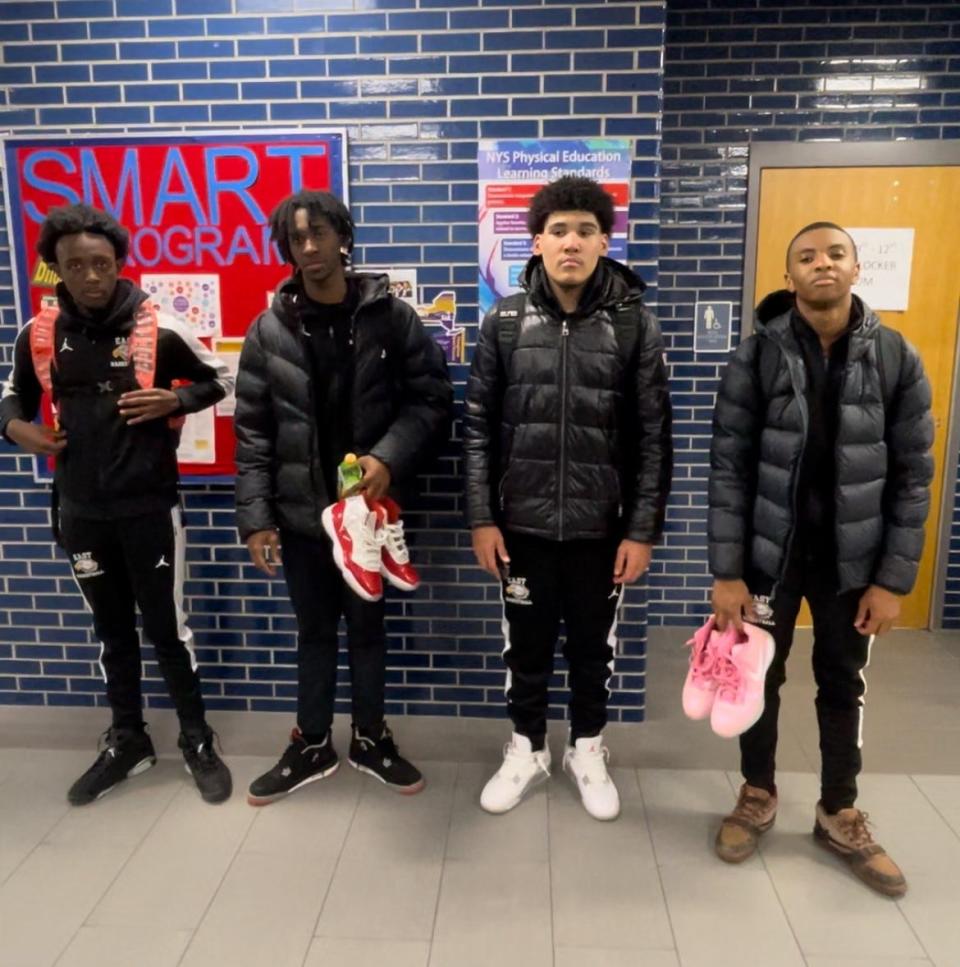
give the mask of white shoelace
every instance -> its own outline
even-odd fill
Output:
[[[609,751],[607,747],[601,745],[594,751],[575,751],[574,758],[581,780],[585,778],[589,784],[601,784],[609,781],[609,775],[606,765],[609,759]]]
[[[360,539],[356,542],[353,553],[353,558],[360,567],[368,571],[379,571],[381,559],[381,549],[386,537],[385,528],[377,526],[377,516],[373,511],[363,516],[360,531]]]
[[[401,564],[406,564],[409,560],[409,554],[405,540],[403,522],[399,520],[395,523],[384,523],[383,527],[385,544],[390,555],[395,561]]]

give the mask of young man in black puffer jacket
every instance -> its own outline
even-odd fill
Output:
[[[617,613],[624,585],[635,581],[649,566],[652,547],[662,530],[672,468],[671,417],[661,335],[655,319],[642,305],[643,283],[626,267],[606,257],[614,215],[612,199],[598,184],[586,178],[564,177],[542,188],[533,199],[527,218],[535,249],[523,275],[524,294],[503,298],[484,319],[472,362],[464,427],[468,505],[475,554],[481,566],[502,581],[505,619],[508,711],[515,729],[502,766],[482,791],[481,804],[488,812],[503,813],[518,804],[526,791],[549,775],[550,755],[546,740],[548,688],[561,618],[566,624],[565,656],[570,664],[571,730],[563,765],[576,782],[586,810],[597,819],[614,819],[619,813],[619,796],[606,768],[602,739],[615,646]]]
[[[895,331],[887,328],[850,289],[860,276],[855,243],[841,227],[823,221],[802,228],[787,247],[785,289],[767,296],[757,309],[756,332],[739,346],[724,374],[715,409],[709,492],[709,560],[714,579],[713,604],[719,627],[749,619],[770,625],[777,651],[766,678],[764,713],[741,738],[743,785],[734,812],[724,820],[715,843],[718,856],[731,863],[747,859],[776,815],[775,759],[780,690],[802,597],[809,602],[814,624],[813,666],[818,689],[816,703],[822,759],[821,800],[817,805],[815,833],[820,842],[849,861],[855,873],[876,890],[896,897],[907,889],[902,872],[873,840],[862,813],[855,806],[861,751],[864,676],[874,636],[888,631],[899,614],[899,599],[912,589],[922,551],[932,472],[931,392],[918,353]]]
[[[257,568],[274,576],[282,549],[283,570],[298,623],[298,675],[297,728],[277,765],[250,785],[248,802],[261,806],[334,772],[339,762],[330,737],[336,687],[339,621],[345,615],[352,686],[353,732],[348,761],[402,793],[417,793],[424,785],[420,772],[399,754],[384,720],[386,641],[383,600],[364,601],[345,586],[320,517],[337,499],[337,466],[347,451],[357,452],[363,472],[360,490],[373,502],[408,484],[449,435],[453,394],[442,351],[426,331],[415,311],[389,293],[387,276],[347,273],[345,266],[353,247],[354,224],[345,206],[331,193],[304,190],[281,203],[271,216],[272,235],[295,274],[279,287],[271,307],[250,324],[240,359],[236,406],[237,526]]]

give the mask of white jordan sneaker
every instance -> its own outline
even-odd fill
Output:
[[[541,751],[533,751],[529,738],[513,732],[511,741],[504,746],[504,761],[500,768],[486,784],[481,794],[480,803],[483,809],[494,814],[502,814],[515,807],[529,790],[549,778],[551,760],[549,748],[546,743]]]

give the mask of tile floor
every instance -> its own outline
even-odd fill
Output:
[[[498,721],[392,720],[403,750],[422,765],[429,785],[420,797],[400,797],[348,768],[290,798],[258,810],[245,805],[242,787],[274,761],[290,723],[285,716],[214,714],[238,788],[230,802],[216,808],[203,804],[174,754],[175,724],[168,714],[149,715],[162,757],[157,767],[83,810],[67,807],[64,790],[87,765],[104,713],[87,710],[0,708],[0,963],[6,967],[245,967],[381,967],[534,967],[739,966],[880,967],[960,964],[960,636],[897,633],[876,647],[869,680],[861,803],[876,822],[879,838],[907,872],[911,891],[899,902],[872,895],[810,837],[817,764],[808,635],[799,636],[782,713],[780,814],[759,855],[741,867],[725,867],[710,852],[717,819],[731,806],[738,783],[736,746],[683,719],[678,709],[684,658],[682,629],[658,629],[651,635],[648,723],[608,728],[607,737],[624,806],[619,821],[603,825],[587,817],[562,773],[506,817],[488,817],[476,803],[508,729]],[[334,735],[345,752],[347,725],[339,721]],[[558,722],[551,739],[558,754],[565,731]]]

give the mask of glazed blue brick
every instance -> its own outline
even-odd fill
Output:
[[[570,99],[565,97],[542,97],[528,98],[518,97],[513,99],[511,112],[515,115],[532,115],[541,116],[570,113]],[[581,100],[575,98],[574,101]]]
[[[65,62],[88,62],[96,60],[115,60],[117,49],[114,43],[81,43],[79,44],[61,44],[61,60]]]
[[[114,16],[113,0],[58,0],[57,7],[57,14],[64,18],[84,18],[91,19]],[[22,11],[24,4],[7,4],[8,7],[19,6]],[[30,16],[37,17],[32,8]],[[2,8],[0,8],[0,15],[2,15]]]
[[[363,36],[359,37],[359,54],[365,54],[411,53],[418,51],[418,37],[413,34],[387,34],[385,35]]]
[[[192,15],[203,14],[229,14],[233,12],[232,7],[233,0],[176,0],[176,14],[188,14]]]
[[[301,82],[301,89],[303,97],[314,98],[352,98],[357,96],[358,92],[357,80],[312,80]]]
[[[245,34],[259,34],[264,32],[264,22],[263,18],[240,17],[232,17],[223,19],[212,18],[207,20],[206,32],[208,36],[237,36]]]
[[[435,52],[456,52],[477,51],[481,50],[480,35],[476,33],[465,33],[446,32],[433,34],[424,34],[420,36],[421,49],[426,53]]]
[[[204,58],[233,57],[236,53],[236,46],[234,41],[221,40],[217,41],[197,40],[193,41],[177,41],[178,56],[186,58]]]
[[[149,107],[99,107],[95,109],[95,120],[97,124],[116,125],[148,125],[151,119]]]
[[[148,66],[144,64],[135,64],[117,63],[115,64],[103,64],[93,65],[93,80],[98,82],[113,81],[146,81],[148,76]]]
[[[47,44],[38,44],[19,46],[5,43],[2,47],[4,62],[8,64],[25,63],[56,62],[58,58],[58,46]]]
[[[243,99],[265,100],[278,99],[289,99],[297,96],[297,84],[293,82],[256,82],[244,83],[240,86]]]
[[[324,119],[328,116],[326,104],[279,103],[270,106],[270,120],[305,120]]]
[[[571,63],[571,55],[567,53],[545,53],[541,54],[514,54],[511,61],[513,70],[519,72],[527,72],[539,74],[551,72],[569,71]],[[501,70],[506,70],[505,64]]]
[[[293,39],[273,38],[266,39],[239,39],[238,44],[238,54],[242,57],[260,57],[269,58],[289,56],[295,53],[295,43]]]
[[[151,20],[147,22],[147,30],[150,37],[202,37],[205,32],[203,19],[189,18],[172,18],[160,20]]]
[[[545,136],[556,137],[593,137],[598,136],[602,133],[600,120],[591,118],[569,118],[567,119],[546,119],[543,123],[543,132]]]
[[[151,64],[151,74],[154,81],[207,79],[208,74],[208,66],[205,62],[170,61]],[[209,67],[222,66],[229,62],[216,62]]]
[[[216,100],[235,100],[239,98],[239,84],[220,82],[214,83],[186,83],[182,85],[182,96],[184,101],[201,101],[208,102]]]
[[[87,39],[88,33],[87,23],[75,22],[66,22],[35,23],[30,31],[23,25],[8,24],[3,26],[3,31],[0,35],[5,39],[18,40],[26,40],[29,33],[34,41],[55,40],[78,40]]]
[[[417,12],[393,12],[387,14],[387,26],[390,31],[427,31],[447,28],[447,14],[443,12],[419,11]]]
[[[446,100],[411,100],[409,101],[395,101],[390,104],[390,118],[429,118],[446,117],[449,105]]]
[[[298,35],[322,32],[326,32],[326,21],[323,15],[305,15],[292,17],[271,17],[266,20],[267,33],[277,33]]]
[[[58,125],[89,124],[93,121],[92,109],[76,107],[74,108],[53,108],[40,111],[40,124],[53,126]]]
[[[28,3],[0,3],[0,21],[48,20],[56,17],[54,2],[32,2]]]
[[[262,104],[229,104],[225,105],[215,104],[211,106],[211,120],[216,121],[267,121],[267,106]]]
[[[508,51],[525,50],[538,50],[544,48],[544,33],[536,31],[508,31],[504,32],[494,32],[485,34],[483,38],[483,50],[504,50]]]
[[[382,75],[386,73],[386,62],[380,59],[364,58],[344,58],[330,61],[329,66],[329,75],[338,77],[349,76],[356,76],[361,77],[373,75]]]
[[[0,66],[0,84],[17,85],[31,83],[32,77],[32,73],[30,67],[22,67]]]
[[[64,102],[64,88],[57,86],[49,86],[15,88],[10,93],[10,104],[17,105],[60,104]]]
[[[90,39],[106,39],[137,38],[146,36],[146,24],[142,21],[95,21],[89,24]]]
[[[410,74],[420,77],[444,73],[446,69],[446,59],[442,57],[402,57],[389,59],[387,63],[389,73],[401,75]]]
[[[209,107],[202,105],[171,105],[169,106],[159,106],[154,109],[154,115],[157,122],[183,123],[209,121]]]
[[[119,42],[119,56],[121,60],[145,60],[150,61],[174,59],[177,55],[176,44],[173,42],[139,41]]]
[[[68,86],[66,90],[68,103],[75,104],[83,104],[92,103],[96,104],[109,103],[115,103],[121,101],[121,88],[116,85],[89,85],[87,86]]]
[[[463,73],[480,74],[502,72],[507,69],[508,61],[505,56],[479,54],[477,55],[450,55],[449,60],[449,70],[453,73]]]
[[[303,38],[298,41],[299,53],[306,55],[332,55],[355,54],[357,50],[357,37],[335,36],[333,37],[315,37]]]
[[[237,60],[239,61],[214,61],[209,64],[209,72],[211,79],[246,78],[262,78],[266,76],[267,65],[263,62],[247,61]]]

